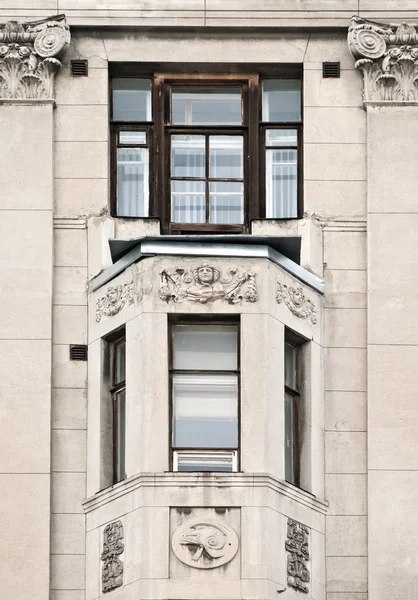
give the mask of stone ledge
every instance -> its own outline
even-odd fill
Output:
[[[191,474],[167,472],[168,473],[151,473],[135,475],[126,480],[99,492],[92,497],[85,500],[83,507],[86,514],[126,494],[135,490],[146,487],[156,488],[160,487],[183,488],[213,488],[217,489],[228,488],[244,488],[265,487],[277,492],[322,514],[326,514],[328,506],[326,501],[317,497],[286,482],[275,478],[267,474],[230,473],[221,475]]]

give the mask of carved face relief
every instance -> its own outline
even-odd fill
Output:
[[[209,265],[204,265],[197,270],[197,274],[196,275],[198,280],[202,285],[209,284],[213,283],[215,280],[215,275],[213,267],[207,266]]]
[[[202,569],[209,569],[218,567],[231,561],[237,553],[239,544],[238,537],[234,530],[227,524],[210,520],[194,519],[185,522],[179,527],[175,531],[172,538],[172,548],[175,555],[181,562],[191,567]]]
[[[96,301],[96,321],[100,322],[103,316],[113,316],[120,312],[124,307],[133,303],[133,282],[130,283],[107,287],[106,295]]]

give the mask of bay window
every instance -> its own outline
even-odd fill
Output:
[[[124,334],[116,340],[111,343],[111,390],[113,430],[113,483],[117,483],[126,478],[125,469],[125,449],[126,427],[126,346],[125,336]]]

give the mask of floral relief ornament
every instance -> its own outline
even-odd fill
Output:
[[[97,300],[96,305],[96,322],[100,322],[103,316],[113,316],[120,312],[124,307],[133,303],[133,282],[130,283],[107,287],[107,292],[105,296]]]
[[[315,304],[309,299],[305,295],[302,287],[290,287],[277,281],[276,298],[278,304],[284,303],[293,314],[298,317],[304,319],[309,319],[313,325],[317,323],[317,316]]]
[[[288,552],[287,565],[287,583],[296,590],[305,593],[309,593],[309,589],[308,584],[310,580],[310,573],[307,566],[310,557],[309,552],[309,528],[306,526],[292,519],[288,519],[287,530],[287,538],[285,544],[286,551]]]
[[[359,17],[353,17],[348,33],[348,46],[353,56],[357,61],[354,65],[363,73],[364,83],[364,101],[393,102],[418,102],[418,34],[415,24],[385,25],[372,22]]]
[[[0,24],[0,99],[29,99],[36,100],[53,98],[53,87],[55,73],[61,68],[61,63],[57,57],[61,55],[68,46],[70,41],[70,33],[69,28],[66,24],[64,14],[33,22],[21,23],[14,21],[9,21],[5,25]]]
[[[102,589],[103,593],[109,592],[123,585],[123,563],[119,556],[124,552],[124,536],[122,523],[120,520],[111,523],[106,526],[103,532],[103,550],[101,556],[103,562],[102,573]]]
[[[173,269],[172,271],[164,270],[160,273],[160,284],[159,295],[161,299],[166,302],[180,303],[185,300],[202,304],[206,304],[219,300],[231,304],[235,304],[243,302],[256,302],[258,298],[256,279],[254,273],[232,268],[228,269],[228,274],[227,278],[222,278],[219,270],[215,266],[204,263],[190,272],[182,267]]]

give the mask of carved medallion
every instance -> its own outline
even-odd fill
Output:
[[[101,559],[104,563],[102,569],[102,593],[109,592],[123,585],[123,563],[119,556],[124,552],[123,529],[121,520],[110,523],[106,526],[103,533],[103,550],[101,555]]]
[[[172,548],[174,553],[179,560],[188,566],[201,569],[209,569],[218,567],[231,561],[237,553],[239,545],[238,536],[232,528],[224,523],[210,520],[194,519],[184,522],[174,533],[172,539]]]
[[[288,585],[303,593],[309,593],[309,589],[308,584],[310,580],[310,573],[307,567],[309,559],[309,528],[302,524],[291,519],[288,519],[287,530],[287,539],[285,543],[285,547],[288,553],[287,564],[287,581]]]
[[[290,287],[277,281],[276,298],[278,304],[284,303],[293,314],[298,317],[304,319],[309,319],[313,325],[317,323],[317,316],[315,304],[305,296],[302,287]]]
[[[162,301],[180,303],[185,300],[195,303],[205,304],[217,301],[222,301],[232,305],[243,302],[256,302],[258,298],[256,281],[254,273],[241,270],[237,268],[229,268],[227,277],[222,277],[220,271],[212,265],[204,263],[190,272],[183,268],[177,268],[170,271],[165,270],[160,273],[161,277],[159,295]]]
[[[113,316],[120,312],[124,307],[133,303],[133,282],[119,285],[113,287],[111,286],[107,288],[107,292],[105,296],[97,300],[96,305],[96,321],[100,322],[103,316]]]

